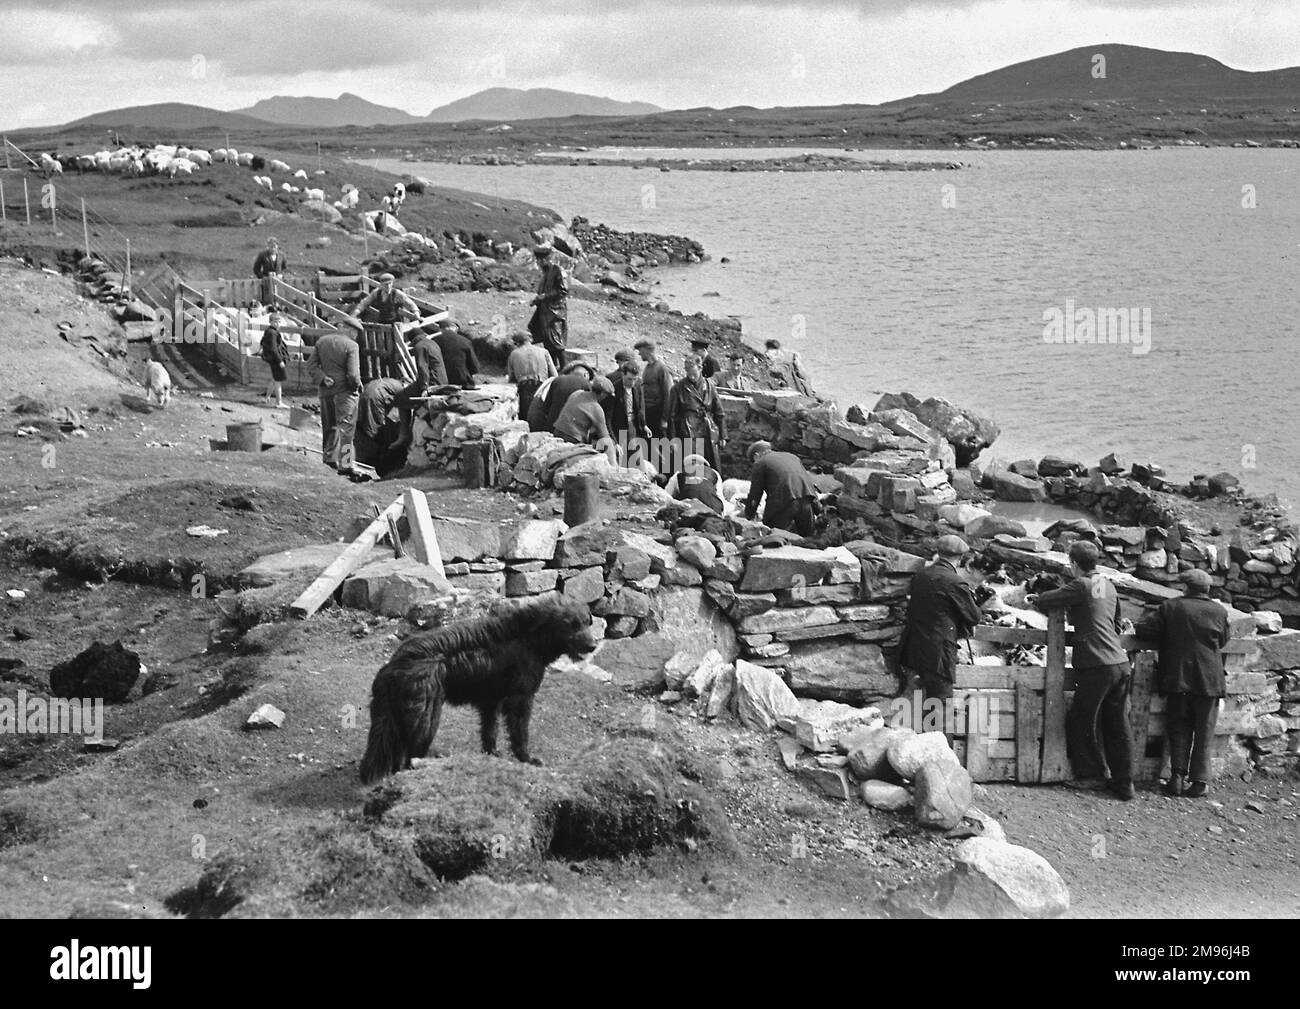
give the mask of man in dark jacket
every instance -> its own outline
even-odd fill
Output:
[[[354,319],[360,319],[367,310],[375,309],[378,324],[395,325],[403,318],[414,320],[421,318],[418,307],[408,295],[395,287],[396,279],[392,273],[384,273],[379,277],[380,285],[359,301],[351,314]]]
[[[1165,786],[1165,794],[1174,797],[1181,795],[1196,798],[1204,796],[1209,788],[1211,750],[1220,701],[1227,691],[1222,652],[1230,637],[1226,609],[1207,595],[1212,581],[1206,572],[1194,569],[1185,574],[1186,594],[1181,598],[1167,600],[1140,621],[1136,629],[1139,636],[1157,640],[1159,649],[1158,676],[1159,692],[1166,697],[1166,733],[1172,774]]]
[[[899,662],[908,674],[905,694],[911,694],[911,681],[918,680],[925,700],[952,698],[958,655],[958,639],[968,637],[982,615],[970,587],[957,569],[957,564],[970,547],[958,536],[948,535],[939,538],[936,546],[938,557],[933,563],[915,574],[912,579],[905,626],[900,645]]]
[[[1132,781],[1133,748],[1128,713],[1131,669],[1128,657],[1120,643],[1121,623],[1119,599],[1113,584],[1096,570],[1100,552],[1096,544],[1086,539],[1072,543],[1069,553],[1075,577],[1068,585],[1027,599],[1042,612],[1065,608],[1074,629],[1072,664],[1076,679],[1076,690],[1067,718],[1067,750],[1075,775],[1082,780],[1101,777],[1103,750],[1109,774],[1105,787],[1120,799],[1129,800],[1134,796]]]
[[[693,353],[701,359],[701,372],[704,378],[716,381],[717,377],[722,370],[720,363],[709,351],[710,341],[706,338],[694,338],[689,341]]]
[[[673,376],[665,364],[657,358],[657,345],[647,338],[637,342],[634,346],[644,364],[642,379],[643,398],[647,424],[653,437],[665,437],[667,433],[667,414],[673,382]]]
[[[276,278],[287,271],[287,259],[280,250],[278,240],[273,237],[268,239],[266,248],[255,257],[253,268],[254,276],[263,281],[262,290],[262,301],[269,306],[274,304],[272,277]]]
[[[614,392],[604,403],[609,434],[616,442],[620,442],[626,448],[636,439],[650,437],[646,422],[644,401],[638,359],[630,350],[619,350],[614,357],[620,367],[606,376],[612,385]],[[623,464],[629,464],[629,459],[624,459]]]
[[[353,439],[357,419],[359,395],[362,385],[359,363],[359,348],[357,342],[340,331],[321,336],[316,343],[307,362],[308,372],[318,384],[321,410],[323,461],[343,475],[355,480],[361,478],[355,473]]]
[[[530,303],[536,307],[529,323],[529,330],[535,340],[543,345],[551,355],[557,368],[562,369],[565,364],[565,349],[567,345],[567,300],[569,289],[563,270],[552,258],[553,247],[544,243],[533,249],[542,272],[536,294]]]
[[[448,383],[466,389],[477,388],[474,376],[481,369],[471,341],[461,333],[457,324],[453,322],[444,322],[434,340],[441,352],[446,372]]]
[[[774,529],[794,531],[801,536],[811,536],[815,533],[817,490],[811,476],[797,456],[790,453],[773,451],[771,444],[765,441],[757,441],[750,446],[749,457],[753,465],[750,475],[750,490],[745,507],[745,518],[753,519],[762,500],[766,495],[766,504],[763,514],[763,522]]]
[[[563,368],[560,375],[550,384],[545,400],[546,422],[545,431],[554,431],[557,419],[572,395],[579,391],[587,391],[591,389],[594,376],[590,367],[579,362],[573,362]]]

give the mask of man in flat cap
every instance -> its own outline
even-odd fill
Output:
[[[981,613],[970,586],[956,567],[969,548],[965,541],[954,535],[944,535],[936,543],[937,558],[931,564],[915,574],[912,579],[905,626],[900,643],[899,660],[905,674],[904,696],[910,695],[918,682],[925,701],[952,698],[958,655],[958,640],[968,637],[980,619]],[[951,743],[953,726],[945,718],[945,732]]]
[[[351,314],[352,319],[360,320],[364,313],[371,308],[375,310],[378,324],[397,325],[404,318],[417,320],[421,317],[419,309],[411,298],[404,292],[396,288],[396,277],[391,273],[383,273],[379,278],[379,285],[358,303]]]
[[[709,339],[702,337],[696,337],[689,341],[693,353],[701,358],[701,372],[704,377],[712,380],[721,370],[721,365],[709,350],[711,345]]]
[[[666,437],[667,413],[674,378],[666,364],[658,359],[656,343],[649,339],[642,339],[633,346],[644,364],[642,379],[643,398],[647,424],[653,437]]]
[[[582,445],[591,445],[604,453],[611,463],[617,464],[616,449],[606,427],[604,403],[615,394],[612,384],[603,375],[594,379],[589,390],[579,390],[569,396],[554,425],[554,433],[567,441]]]
[[[541,276],[536,293],[530,304],[537,306],[528,324],[528,328],[535,341],[543,345],[552,356],[557,369],[563,369],[566,360],[565,349],[567,345],[567,300],[569,292],[568,282],[561,267],[552,259],[553,247],[548,243],[542,243],[535,247],[534,252],[541,269]]]
[[[517,386],[519,419],[526,419],[534,395],[543,383],[558,374],[553,359],[545,349],[534,342],[528,332],[518,331],[511,336],[515,347],[507,359],[507,380]]]
[[[1211,578],[1204,570],[1194,569],[1185,573],[1185,596],[1167,600],[1137,623],[1137,635],[1159,642],[1158,683],[1160,694],[1166,697],[1166,735],[1172,773],[1164,788],[1166,796],[1204,797],[1209,787],[1211,750],[1220,702],[1227,690],[1222,651],[1230,638],[1226,609],[1209,596]]]
[[[817,490],[812,478],[798,457],[791,453],[774,451],[770,442],[756,441],[749,447],[748,456],[751,463],[750,490],[745,505],[745,518],[753,519],[762,500],[767,497],[762,521],[771,528],[797,532],[801,536],[813,536],[816,530]]]
[[[614,391],[613,396],[604,403],[610,436],[617,440],[629,447],[635,439],[647,439],[651,436],[647,427],[639,360],[633,350],[621,349],[614,354],[618,368],[605,376],[612,384]],[[630,459],[623,459],[623,465],[630,465]]]
[[[458,324],[449,320],[444,320],[440,325],[439,333],[433,338],[442,355],[448,383],[469,390],[477,388],[475,376],[481,368],[471,341],[462,333]]]
[[[1026,599],[1042,612],[1065,608],[1074,630],[1072,664],[1076,679],[1076,692],[1066,719],[1067,751],[1076,777],[1085,781],[1099,779],[1107,768],[1106,788],[1123,801],[1135,797],[1132,782],[1133,747],[1128,715],[1128,703],[1131,681],[1131,665],[1120,641],[1122,621],[1118,596],[1113,584],[1097,570],[1101,550],[1090,540],[1078,540],[1071,545],[1069,552],[1074,579],[1063,587]]]

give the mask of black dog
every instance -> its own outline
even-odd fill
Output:
[[[519,761],[537,763],[529,755],[529,724],[534,696],[541,684],[547,666],[564,654],[578,659],[596,648],[589,611],[581,604],[548,600],[519,607],[503,615],[462,622],[406,639],[377,674],[372,687],[371,718],[367,748],[360,767],[361,782],[369,783],[412,766],[410,760],[426,756],[436,735],[443,704],[476,706],[480,715],[482,749],[495,754],[498,717],[504,713],[513,754]]]

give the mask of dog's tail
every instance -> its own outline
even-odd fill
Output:
[[[383,689],[382,681],[376,680],[370,708],[371,717],[367,745],[359,770],[360,779],[363,784],[369,784],[405,768],[409,761],[408,744],[402,723],[387,690]]]

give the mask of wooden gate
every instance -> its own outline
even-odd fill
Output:
[[[1065,629],[1063,612],[1051,613],[1047,630],[979,625],[972,636],[978,641],[1046,647],[1046,666],[1020,666],[959,664],[955,678],[954,709],[965,714],[965,734],[955,734],[954,748],[974,780],[1045,783],[1069,780],[1072,776],[1066,750],[1065,718],[1075,687],[1074,670],[1065,664],[1065,649],[1074,634]],[[1133,661],[1133,673],[1130,697],[1130,723],[1134,745],[1134,775],[1136,780],[1154,780],[1168,772],[1164,735],[1164,702],[1156,690],[1156,655],[1149,641],[1128,634],[1120,639]],[[1230,704],[1235,696],[1263,689],[1262,676],[1243,672],[1246,650],[1231,641],[1225,650]],[[1221,755],[1227,735],[1236,730],[1231,719],[1220,718],[1214,754]]]

